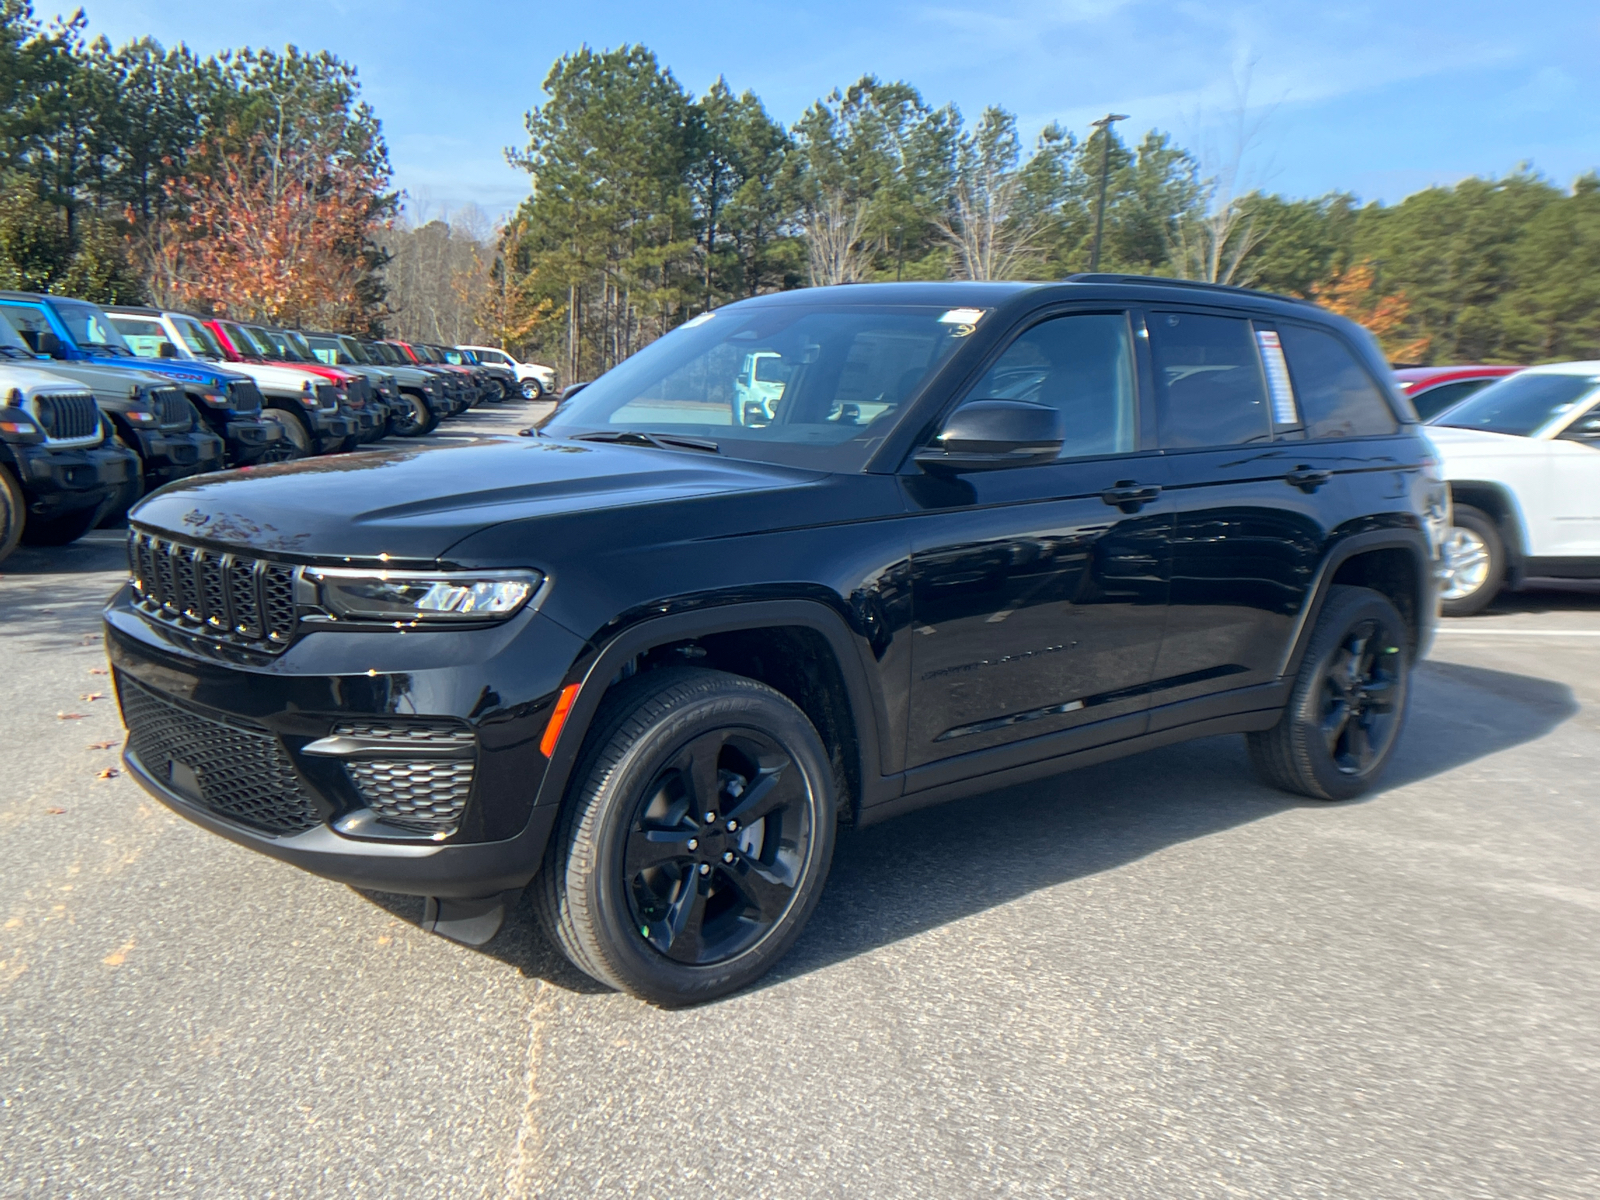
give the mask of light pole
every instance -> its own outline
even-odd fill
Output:
[[[1128,119],[1127,114],[1108,114],[1106,117],[1091,123],[1091,127],[1101,131],[1103,135],[1103,157],[1097,209],[1095,235],[1091,253],[1090,272],[1098,271],[1103,236],[1104,220],[1109,170],[1110,139],[1112,135],[1111,126],[1116,122]]]

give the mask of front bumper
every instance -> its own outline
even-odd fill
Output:
[[[143,461],[145,474],[149,479],[167,482],[206,472],[222,470],[224,465],[224,441],[209,431],[168,432],[152,430],[136,432],[137,448]]]
[[[41,445],[9,445],[28,504],[29,513],[39,516],[50,517],[78,511],[98,504],[138,473],[138,459],[127,449],[108,441],[100,446],[83,449],[62,449]]]
[[[125,757],[131,773],[154,797],[197,824],[266,854],[352,886],[435,897],[481,897],[525,885],[537,871],[558,806],[532,804],[547,765],[537,745],[563,677],[583,645],[555,624],[531,612],[492,629],[416,634],[317,632],[303,636],[274,660],[224,661],[222,651],[141,615],[125,588],[105,611],[107,650],[130,735]],[[441,839],[378,822],[355,759],[323,756],[334,732],[364,722],[420,728],[443,723],[470,732],[471,788],[457,831]],[[304,812],[303,819],[282,820],[283,805],[267,811],[274,785]],[[163,720],[174,720],[189,732],[164,733]],[[410,743],[380,761],[397,764]]]

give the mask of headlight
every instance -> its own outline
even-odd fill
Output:
[[[43,441],[43,433],[31,416],[18,407],[0,407],[0,438],[9,441],[21,443],[31,443]],[[20,393],[13,391],[13,405],[17,402]]]
[[[305,568],[304,577],[317,586],[320,604],[335,617],[352,620],[436,624],[505,620],[518,611],[537,590],[544,577],[536,571],[519,571],[462,573]]]

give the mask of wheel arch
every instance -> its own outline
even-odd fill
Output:
[[[1309,598],[1302,609],[1279,675],[1291,676],[1297,672],[1330,589],[1336,585],[1363,586],[1382,593],[1395,603],[1410,632],[1413,663],[1426,654],[1437,619],[1437,590],[1429,548],[1422,531],[1398,529],[1363,532],[1346,537],[1329,552],[1319,569]]]
[[[1528,548],[1525,518],[1513,492],[1502,483],[1477,480],[1449,480],[1452,503],[1467,504],[1486,513],[1494,522],[1500,534],[1505,553],[1507,582],[1514,586],[1519,585],[1524,577]]]
[[[825,603],[808,600],[777,600],[730,604],[643,620],[620,631],[568,679],[581,685],[535,798],[535,807],[561,804],[601,703],[615,684],[651,666],[686,662],[758,680],[773,687],[797,705],[817,729],[848,790],[842,812],[852,822],[862,808],[899,794],[900,776],[883,774],[883,750],[888,741],[887,714],[880,693],[873,687],[855,638],[842,617]]]

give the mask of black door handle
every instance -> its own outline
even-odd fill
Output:
[[[1308,493],[1314,492],[1332,478],[1332,472],[1302,465],[1285,474],[1285,479],[1288,483]]]
[[[1158,486],[1140,486],[1131,481],[1119,481],[1115,486],[1102,492],[1101,497],[1105,504],[1119,508],[1126,513],[1137,513],[1144,505],[1157,499],[1161,490]]]

